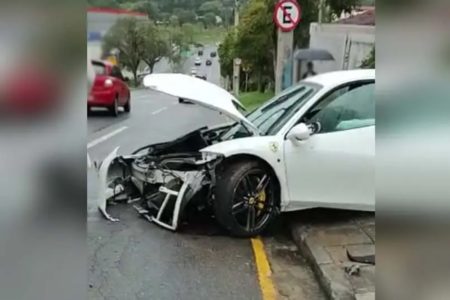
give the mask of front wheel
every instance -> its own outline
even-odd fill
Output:
[[[218,174],[214,203],[213,207],[216,218],[220,225],[229,231],[233,235],[241,237],[251,237],[260,234],[266,228],[276,215],[276,186],[274,175],[256,161],[243,161],[234,163]]]
[[[113,105],[109,108],[111,115],[115,116],[116,118],[119,114],[119,105],[118,96],[116,96],[114,100],[114,101]]]

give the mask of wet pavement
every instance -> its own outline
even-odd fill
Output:
[[[188,224],[183,224],[179,232],[173,232],[157,226],[140,217],[131,205],[123,205],[119,204],[109,208],[110,215],[120,218],[120,222],[112,223],[103,218],[97,209],[96,202],[96,188],[98,183],[95,171],[91,168],[87,173],[88,186],[89,299],[263,299],[261,293],[251,240],[230,237],[218,227],[214,219],[208,214],[201,214]],[[132,106],[130,114],[121,113],[118,118],[111,117],[105,111],[96,111],[88,117],[88,153],[91,161],[100,161],[115,148],[119,147],[119,154],[127,154],[136,149],[147,144],[168,141],[206,124],[211,125],[227,122],[222,115],[195,105],[179,104],[177,99],[144,89],[131,91]],[[324,299],[310,269],[296,253],[295,247],[289,239],[287,226],[275,226],[263,239],[274,272],[273,279],[281,299]],[[219,83],[218,62],[216,58],[211,67],[201,66],[208,75],[208,80]],[[185,66],[188,73],[192,64],[189,59]],[[206,50],[204,58],[210,53]]]

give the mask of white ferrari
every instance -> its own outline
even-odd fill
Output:
[[[106,158],[99,167],[99,209],[109,220],[116,221],[106,210],[108,203],[122,201],[133,202],[137,211],[152,222],[172,230],[177,229],[188,208],[209,208],[220,225],[236,236],[253,236],[263,231],[280,212],[291,211],[317,207],[358,210],[374,210],[375,105],[374,100],[375,70],[351,70],[327,73],[305,79],[276,96],[254,111],[244,116],[241,103],[227,91],[209,82],[184,74],[152,74],[144,77],[144,85],[151,89],[180,98],[222,113],[233,119],[234,123],[211,128],[200,128],[172,141],[144,146],[129,155],[117,156],[117,149]]]

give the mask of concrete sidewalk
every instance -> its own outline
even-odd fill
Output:
[[[347,251],[353,256],[375,255],[375,217],[373,213],[352,212],[337,210],[313,209],[290,215],[289,221],[293,238],[301,253],[311,265],[322,287],[330,299],[350,299],[362,300],[375,299],[375,265],[359,263],[350,261],[347,255]]]

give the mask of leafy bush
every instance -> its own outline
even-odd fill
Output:
[[[369,54],[361,63],[360,68],[372,69],[375,68],[375,46],[374,46]]]

